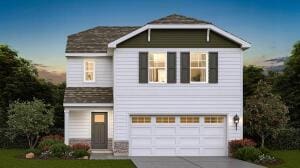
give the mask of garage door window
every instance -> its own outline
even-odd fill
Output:
[[[224,117],[222,116],[205,116],[204,119],[205,123],[224,123]]]
[[[156,123],[175,123],[175,117],[171,116],[160,116],[156,117]]]
[[[151,123],[151,117],[149,116],[133,116],[132,119],[132,123]]]
[[[180,123],[199,123],[199,116],[181,116],[180,119]]]

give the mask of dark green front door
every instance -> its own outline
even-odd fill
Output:
[[[91,141],[92,149],[107,149],[107,136],[108,132],[107,125],[107,113],[92,112],[91,125],[91,137],[92,135]]]

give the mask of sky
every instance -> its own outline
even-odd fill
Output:
[[[136,26],[143,25],[148,22],[174,13],[209,21],[222,28],[246,40],[253,46],[244,53],[244,64],[250,64],[263,65],[265,60],[273,58],[284,57],[288,56],[293,45],[296,41],[300,40],[300,0],[204,0],[128,0],[124,1],[116,0],[108,0],[104,1],[98,0],[0,0],[0,44],[6,44],[18,51],[20,56],[30,60],[34,63],[43,65],[54,71],[61,72],[65,71],[66,61],[64,54],[67,36],[84,30],[98,26]]]

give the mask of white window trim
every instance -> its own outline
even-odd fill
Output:
[[[168,73],[167,72],[168,69],[167,64],[167,52],[149,52],[148,59],[148,83],[153,84],[166,84],[167,82],[168,77],[167,76]],[[150,81],[150,74],[149,76],[150,72],[150,65],[149,61],[150,63],[149,58],[150,53],[158,53],[163,54],[161,53],[165,54],[166,59],[164,60],[166,60],[165,63],[165,75],[166,79],[165,82],[154,82]]]
[[[193,84],[202,84],[200,83],[207,84],[208,82],[209,76],[208,72],[209,74],[208,70],[209,66],[208,68],[208,63],[209,59],[208,56],[208,52],[203,52],[199,51],[201,52],[189,52],[192,53],[197,53],[206,54],[206,68],[205,66],[206,70],[206,78],[205,80],[207,81],[203,82],[199,81],[200,82],[194,81],[192,81],[191,78],[192,73],[191,72],[192,68],[191,67],[191,53],[190,56],[190,83]],[[199,69],[201,69],[200,67]]]
[[[95,70],[96,72],[95,67],[95,60],[93,59],[86,59],[83,61],[84,67],[83,65],[84,71],[83,69],[84,74],[83,77],[83,81],[87,83],[95,82]],[[86,63],[89,62],[93,63],[93,80],[86,80]]]

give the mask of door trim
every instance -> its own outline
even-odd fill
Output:
[[[90,121],[91,127],[91,149],[108,149],[108,112],[92,112],[91,115],[91,123]],[[93,141],[93,137],[94,133],[93,133],[94,131],[93,126],[95,117],[93,117],[97,114],[103,114],[104,116],[105,131],[104,135],[104,139],[105,143],[104,146],[106,147],[95,147],[95,145]]]

